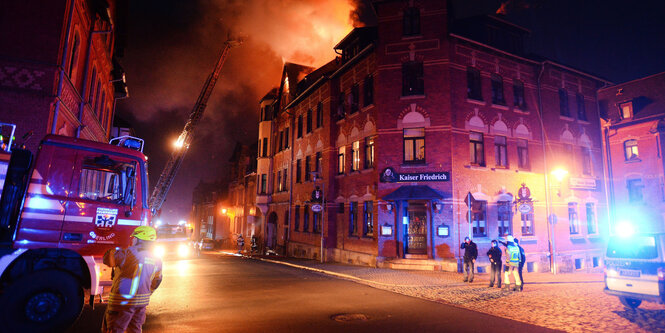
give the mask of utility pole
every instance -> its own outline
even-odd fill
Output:
[[[315,194],[312,197],[313,201],[317,202],[317,199],[322,203],[321,215],[320,238],[320,257],[321,263],[324,263],[324,233],[326,205],[325,194],[325,183],[322,178],[321,184],[322,188],[321,189],[320,198],[317,198]],[[318,172],[311,172],[315,184],[320,179],[318,176]],[[315,189],[314,193],[319,189],[317,185],[317,189]]]

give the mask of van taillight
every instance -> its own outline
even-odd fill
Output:
[[[660,266],[657,270],[658,280],[661,281],[665,281],[665,268],[661,267]]]

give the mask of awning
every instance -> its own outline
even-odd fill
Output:
[[[400,187],[396,190],[389,194],[383,197],[383,200],[389,201],[402,200],[425,200],[440,199],[444,199],[444,196],[437,191],[428,186],[424,185],[406,185]]]

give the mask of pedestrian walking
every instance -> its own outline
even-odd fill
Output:
[[[473,282],[474,276],[475,263],[478,254],[476,245],[469,237],[465,237],[465,241],[461,245],[461,249],[465,249],[463,258],[464,262],[464,278],[463,282],[469,282],[469,283]]]
[[[239,254],[243,252],[242,251],[244,247],[244,239],[241,233],[238,237],[237,240],[238,252]]]
[[[491,244],[491,248],[488,250],[487,254],[490,261],[490,279],[489,288],[493,287],[496,279],[498,289],[501,288],[501,273],[502,263],[501,259],[502,253],[498,246],[498,242],[496,240],[492,240]]]
[[[162,280],[162,262],[158,257],[154,256],[151,250],[152,244],[156,237],[156,230],[149,226],[138,226],[131,235],[132,239],[132,245],[125,249],[115,248],[108,250],[103,257],[103,263],[113,268],[112,277],[113,281],[102,325],[102,333],[141,332],[146,316],[146,308],[149,303],[150,297],[160,284]]]
[[[521,292],[525,283],[524,284],[523,276],[522,274],[524,265],[526,261],[525,251],[524,248],[519,245],[519,241],[516,237],[514,240],[520,251],[520,260],[518,269],[520,281],[521,281],[520,290]]]
[[[515,285],[511,290],[516,291],[521,290],[521,282],[518,271],[520,259],[520,253],[519,248],[514,242],[513,236],[509,235],[507,238],[507,242],[501,242],[505,246],[504,253],[505,257],[504,276],[504,284],[505,288],[509,290],[511,288],[510,277],[511,273],[514,276]]]

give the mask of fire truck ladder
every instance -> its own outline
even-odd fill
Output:
[[[194,130],[202,117],[207,105],[208,100],[216,84],[221,69],[231,48],[240,44],[241,40],[228,39],[225,43],[213,71],[207,79],[195,105],[183,130],[176,141],[175,148],[171,156],[162,172],[149,200],[149,206],[153,215],[157,214],[165,200],[177,172],[185,156],[193,137]]]

